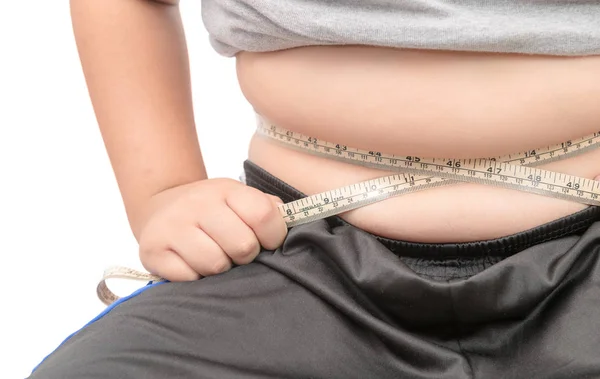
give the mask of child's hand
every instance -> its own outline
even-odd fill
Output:
[[[287,227],[277,207],[282,203],[280,199],[231,179],[209,179],[166,190],[154,196],[147,208],[146,221],[139,234],[140,258],[143,266],[149,271],[171,281],[184,281],[195,280],[202,276],[217,274],[229,270],[232,263],[243,264],[251,262],[258,254],[262,246],[268,249],[275,249],[281,245],[287,233]]]

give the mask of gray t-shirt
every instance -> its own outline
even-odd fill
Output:
[[[202,16],[213,46],[221,55],[232,56],[241,51],[265,52],[310,45],[335,45],[356,44],[404,48],[565,55],[600,55],[600,0],[202,0]]]

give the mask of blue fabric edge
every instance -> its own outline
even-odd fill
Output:
[[[140,288],[135,291],[129,295],[125,297],[121,298],[110,305],[94,318],[82,327],[65,338],[52,352],[42,359],[42,361],[35,366],[31,373],[32,375],[45,360],[57,350],[66,342],[79,332],[103,317],[113,309],[120,304],[134,297],[151,288],[164,283],[166,283],[169,281],[165,281],[153,282],[151,281],[146,284],[146,286]]]

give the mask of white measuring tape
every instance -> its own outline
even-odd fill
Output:
[[[559,144],[495,158],[458,159],[428,158],[412,156],[402,156],[358,149],[335,143],[329,142],[281,128],[258,115],[257,133],[287,146],[312,154],[363,166],[398,172],[397,174],[382,177],[323,192],[281,205],[279,209],[288,227],[299,225],[338,214],[395,196],[459,182],[477,183],[535,193],[551,197],[569,200],[589,205],[600,206],[600,181],[539,169],[534,166],[570,157],[600,147],[600,132]],[[107,305],[119,299],[107,287],[105,280],[111,278],[123,278],[150,281],[164,280],[157,276],[123,267],[107,269],[97,288],[98,297]]]

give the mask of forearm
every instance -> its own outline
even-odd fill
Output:
[[[145,0],[71,0],[71,9],[74,31],[82,65],[96,116],[124,202],[132,229],[137,238],[144,216],[144,204],[155,194],[165,189],[207,178],[195,129],[192,106],[187,49],[178,7]]]

